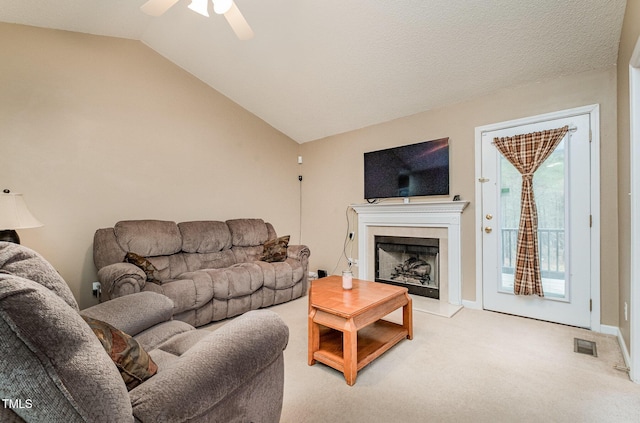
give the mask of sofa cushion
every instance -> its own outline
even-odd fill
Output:
[[[231,233],[233,246],[245,247],[261,245],[268,240],[269,235],[267,227],[262,219],[234,219],[226,221]]]
[[[241,263],[230,267],[222,269],[206,269],[201,271],[208,274],[212,282],[213,290],[213,297],[216,299],[222,299],[226,300],[246,296],[258,291],[263,285],[263,274],[260,267],[255,263]]]
[[[231,233],[226,223],[219,221],[194,221],[178,223],[178,227],[182,235],[182,250],[187,253],[214,253],[231,248]]]
[[[157,279],[156,275],[158,271],[152,263],[144,257],[132,252],[128,252],[125,256],[124,262],[132,264],[144,271],[146,275],[146,281],[156,283],[161,283],[161,281]]]
[[[35,282],[0,272],[0,357],[0,395],[4,398],[30,398],[38,406],[16,410],[25,421],[106,422],[133,422],[131,405],[126,387],[116,368],[91,330],[78,313],[53,292]]]
[[[167,255],[175,254],[181,250],[182,246],[182,240],[180,232],[175,222],[154,220],[137,220],[135,221],[120,221],[114,226],[114,230],[117,241],[122,250],[126,252],[134,252],[144,257]]]
[[[232,247],[232,250],[236,263],[243,263],[259,261],[263,255],[264,249],[263,245],[254,246],[240,247],[236,246]]]
[[[260,259],[261,261],[270,262],[280,262],[284,261],[287,257],[287,247],[291,236],[287,235],[275,239],[269,240],[265,242],[264,247],[263,253]]]
[[[188,271],[195,271],[205,269],[225,268],[236,264],[236,259],[232,249],[227,249],[219,252],[203,253],[182,253]]]
[[[176,297],[174,308],[174,314],[187,310],[190,310],[199,308],[211,300],[214,294],[213,284],[209,274],[203,271],[196,271],[194,272],[186,272],[180,275],[179,279],[169,282],[163,287],[165,294],[171,297]],[[182,303],[182,307],[179,306]]]
[[[197,330],[192,330],[183,332],[172,337],[165,342],[158,346],[158,349],[167,352],[176,356],[180,356],[187,352],[192,347],[197,344],[200,340],[210,334],[210,331],[202,330]]]
[[[260,262],[256,262],[262,269],[264,276],[264,286],[271,289],[285,289],[290,288],[300,281],[300,277],[289,262],[278,262],[272,263]]]
[[[170,320],[154,326],[134,336],[135,338],[152,357],[154,356],[154,351],[162,344],[175,336],[185,332],[195,331],[195,328],[191,325],[185,322],[178,320]],[[159,368],[159,373],[162,369],[160,363],[156,362]]]
[[[97,337],[103,347],[118,369],[129,391],[151,377],[157,372],[157,366],[148,354],[135,339],[118,329],[105,322],[84,316],[82,316]]]
[[[174,279],[184,272],[189,271],[185,259],[185,253],[179,253],[170,255],[153,257],[146,257],[158,271],[155,274],[157,279],[163,283],[168,280]]]
[[[186,311],[198,309],[211,300],[214,294],[214,288],[211,282],[210,276],[205,272],[198,271],[196,272],[188,272],[181,275],[179,279],[165,281],[162,285],[152,284],[145,285],[144,290],[162,294],[170,298],[173,303],[173,317]]]
[[[171,337],[149,352],[158,366],[158,374],[164,371],[170,371],[174,366],[179,364],[180,357],[194,346],[201,340],[212,333],[206,330],[196,330],[192,328],[192,330],[183,332]]]

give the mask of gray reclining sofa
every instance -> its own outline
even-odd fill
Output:
[[[196,329],[184,322],[171,319],[173,304],[167,297],[153,292],[135,293],[96,305],[80,312],[71,291],[54,268],[38,254],[23,246],[0,241],[0,398],[4,399],[0,411],[0,422],[121,423],[145,422],[154,423],[256,422],[277,423],[281,414],[284,383],[283,351],[288,341],[288,328],[277,314],[269,310],[250,311],[215,330]],[[110,355],[134,350],[134,344],[139,345],[152,360],[155,373],[134,386],[127,382],[119,365],[135,363],[134,370],[142,367],[136,360],[117,361]],[[121,349],[122,343],[113,342],[114,348],[109,352],[87,322],[88,318],[108,324],[133,337]],[[140,352],[127,355],[136,359],[144,355]],[[143,369],[151,368],[149,361]],[[118,339],[127,340],[124,334]]]
[[[102,287],[102,301],[134,293],[148,291],[160,293],[170,298],[174,304],[174,318],[195,326],[199,326],[261,308],[289,301],[305,295],[307,291],[309,249],[302,245],[288,245],[284,254],[276,257],[264,257],[266,245],[271,248],[278,237],[272,225],[260,219],[236,219],[225,221],[197,221],[177,223],[171,221],[149,220],[122,221],[109,228],[97,230],[94,237],[94,262],[98,270],[98,279]],[[126,253],[134,253],[150,263],[154,270],[146,272],[140,267],[125,261]]]

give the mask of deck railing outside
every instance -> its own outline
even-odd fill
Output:
[[[565,269],[565,250],[564,246],[565,242],[565,233],[563,229],[538,228],[538,242],[540,258],[541,278],[560,279],[564,279]],[[515,269],[516,260],[517,228],[502,228],[502,272],[505,274],[513,274]]]

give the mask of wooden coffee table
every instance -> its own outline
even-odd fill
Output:
[[[318,361],[342,372],[349,386],[355,384],[357,372],[404,338],[413,339],[412,312],[412,301],[406,288],[387,284],[353,279],[353,290],[343,290],[341,276],[331,276],[312,281],[309,296],[308,339],[308,364],[313,365]],[[401,306],[403,310],[403,325],[380,319]]]

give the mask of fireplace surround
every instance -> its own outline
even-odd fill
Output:
[[[445,301],[451,304],[460,305],[462,301],[461,296],[462,277],[461,272],[461,241],[460,226],[461,214],[470,202],[464,201],[443,201],[437,202],[360,204],[351,206],[356,212],[358,216],[358,256],[359,260],[358,277],[367,280],[375,280],[375,236],[391,236],[429,238],[437,238],[439,242],[439,293],[440,301]]]

